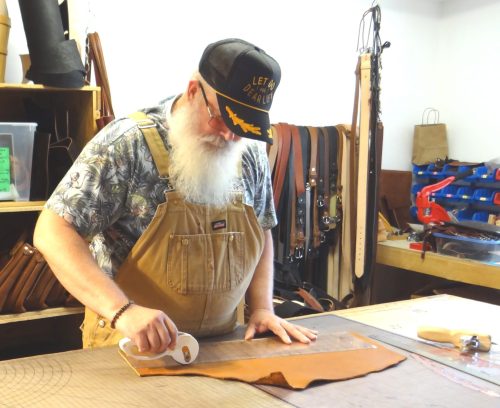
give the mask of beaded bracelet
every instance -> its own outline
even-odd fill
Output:
[[[127,303],[120,308],[115,314],[111,321],[110,326],[112,329],[116,329],[115,328],[116,323],[119,318],[134,302],[131,300],[129,300],[128,303]]]

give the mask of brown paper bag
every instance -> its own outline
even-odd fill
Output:
[[[414,132],[412,158],[412,163],[418,165],[433,163],[438,159],[445,160],[448,156],[448,147],[446,125],[443,123],[439,123],[439,111],[432,108],[426,108],[422,115],[422,120],[420,125],[415,125]],[[433,115],[433,123],[430,123],[430,116]]]

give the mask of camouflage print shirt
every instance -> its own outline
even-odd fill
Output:
[[[46,207],[64,218],[74,226],[79,234],[90,241],[90,249],[101,268],[110,276],[114,276],[134,245],[151,221],[158,205],[165,202],[165,191],[174,190],[167,179],[160,179],[145,140],[140,130],[130,118],[123,118],[112,122],[89,142],[66,175],[61,181],[47,202]],[[242,156],[242,176],[235,189],[243,192],[245,204],[252,206],[263,229],[269,229],[277,224],[272,192],[270,172],[264,143],[249,140]],[[174,98],[170,97],[153,108],[144,109],[150,118],[154,120],[168,150],[170,146],[168,142],[168,125],[167,120]]]

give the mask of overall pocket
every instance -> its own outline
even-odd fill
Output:
[[[168,284],[172,289],[181,294],[203,294],[229,291],[238,286],[244,278],[244,232],[227,232],[223,233],[188,235],[174,235],[170,237],[167,255],[167,278]]]

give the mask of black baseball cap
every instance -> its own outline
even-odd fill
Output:
[[[199,71],[204,80],[215,90],[222,118],[229,129],[239,136],[267,142],[273,144],[269,113],[274,94],[280,81],[281,73],[279,64],[262,49],[246,41],[235,38],[229,38],[207,45],[199,64]]]

